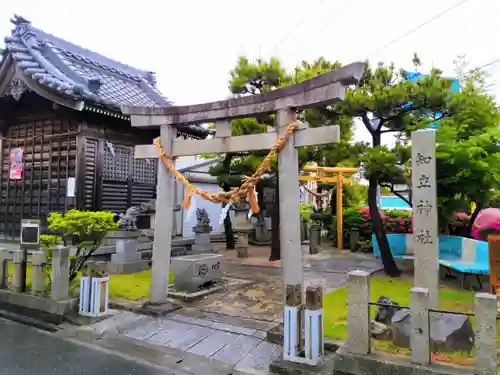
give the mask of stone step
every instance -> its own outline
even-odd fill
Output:
[[[152,250],[153,246],[153,242],[149,241],[150,242],[143,242],[138,244],[138,251],[151,250]]]

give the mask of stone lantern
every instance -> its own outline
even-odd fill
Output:
[[[236,248],[238,257],[243,258],[248,257],[248,239],[249,233],[253,230],[253,226],[248,218],[249,206],[247,202],[241,202],[236,204],[233,210],[234,210],[233,230],[238,234],[238,239],[236,244]]]

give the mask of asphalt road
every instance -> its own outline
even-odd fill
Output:
[[[55,336],[40,332],[36,329],[2,319],[0,319],[0,375],[140,375],[176,375],[174,371],[161,370],[131,361],[108,353],[65,341]]]

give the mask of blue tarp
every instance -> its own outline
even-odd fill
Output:
[[[421,78],[426,76],[421,73],[413,72],[407,72],[406,75],[406,79],[412,81],[416,82]],[[452,84],[451,88],[453,92],[459,92],[460,90],[460,84],[459,80],[455,79],[453,81],[452,79]],[[439,121],[437,121],[432,124],[428,126],[427,127],[427,128],[436,129],[439,125]],[[434,118],[439,118],[441,115],[440,111],[430,115]],[[411,105],[411,101],[409,103],[405,105],[405,107]]]

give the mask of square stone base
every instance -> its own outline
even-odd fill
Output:
[[[204,245],[200,245],[194,244],[191,247],[191,252],[194,254],[209,253],[213,253],[216,251],[211,247],[210,243],[208,246]]]
[[[179,291],[195,292],[201,286],[210,282],[215,282],[221,280],[224,273],[225,260],[224,256],[219,254],[210,253],[208,254],[200,254],[177,257],[171,259],[171,264],[175,277],[175,288]]]
[[[166,301],[162,303],[157,303],[147,302],[141,307],[140,312],[147,315],[158,317],[159,316],[164,316],[170,313],[179,310],[183,306]]]
[[[142,253],[137,251],[133,252],[135,253],[116,253],[111,255],[111,261],[114,262],[120,263],[141,261],[142,259]]]
[[[106,262],[106,270],[109,275],[115,274],[130,274],[139,272],[144,271],[150,269],[149,260],[140,260],[133,262]]]

